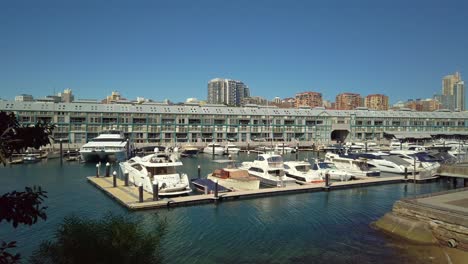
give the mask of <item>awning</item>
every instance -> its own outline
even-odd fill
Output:
[[[432,138],[431,134],[424,132],[402,132],[398,131],[400,132],[385,132],[385,134],[391,135],[395,137],[397,139],[405,139],[409,138],[414,139],[428,139]]]

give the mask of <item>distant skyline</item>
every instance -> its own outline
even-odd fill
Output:
[[[336,95],[345,91],[365,95],[379,93],[388,95],[392,104],[400,100],[432,97],[436,93],[440,94],[443,76],[459,71],[463,79],[468,72],[468,36],[466,32],[468,4],[463,1],[390,1],[384,4],[377,1],[214,1],[55,1],[0,1],[0,98],[13,99],[15,95],[23,93],[41,97],[71,88],[76,97],[101,99],[115,90],[131,100],[139,96],[161,101],[167,98],[178,103],[190,97],[206,100],[208,80],[219,77],[239,80],[248,85],[252,96],[261,96],[271,100],[277,96],[284,98],[306,91],[322,92],[324,99],[334,101]]]

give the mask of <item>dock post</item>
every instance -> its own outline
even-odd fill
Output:
[[[108,162],[107,161],[106,166],[105,177],[109,177],[110,175],[110,163]]]
[[[404,175],[405,183],[408,179],[408,168],[406,167],[405,166]]]
[[[214,197],[217,198],[218,198],[218,180],[215,180],[215,184]]]
[[[139,202],[142,203],[143,201],[143,185],[144,184],[140,183],[138,188],[139,194]]]
[[[114,170],[112,176],[113,174],[113,187],[117,187],[116,179],[117,175],[117,172],[115,171]]]
[[[63,165],[63,148],[62,139],[59,140],[60,144],[60,165]]]
[[[159,197],[159,189],[158,182],[159,181],[155,180],[153,182],[153,201],[158,201]]]
[[[99,178],[99,164],[100,163],[96,164],[96,177]]]
[[[198,165],[198,172],[197,176],[198,174],[198,179],[200,179],[201,175],[201,167],[202,166]]]
[[[296,162],[298,159],[298,146],[296,146],[296,150],[295,154]]]
[[[285,150],[284,141],[282,144],[282,155],[286,154],[285,153]]]
[[[214,140],[212,146],[212,150],[213,160],[215,156],[215,147]]]
[[[329,183],[330,177],[329,173],[326,173],[325,176],[325,186],[328,188],[330,185],[330,181]]]
[[[124,178],[125,186],[129,186],[129,173],[126,169],[124,172]]]

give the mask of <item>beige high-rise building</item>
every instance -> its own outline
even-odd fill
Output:
[[[321,93],[315,92],[302,92],[304,93],[300,93],[296,94],[295,106],[296,108],[302,106],[319,107],[323,106],[322,95]]]
[[[339,110],[351,110],[361,106],[361,98],[360,94],[350,93],[341,93],[336,96],[336,109]]]
[[[368,109],[373,110],[388,110],[389,108],[389,100],[388,96],[381,94],[370,94],[365,97],[365,104],[364,104]]]
[[[455,72],[455,74],[445,76],[442,81],[442,102],[445,108],[452,110],[456,109],[461,111],[465,111],[465,98],[464,83],[461,78],[460,72]]]

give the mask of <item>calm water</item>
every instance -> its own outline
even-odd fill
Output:
[[[85,177],[94,174],[95,164],[64,163],[61,168],[58,160],[50,160],[39,163],[0,167],[0,194],[14,190],[23,190],[25,186],[39,185],[49,192],[46,202],[48,219],[29,227],[22,226],[15,229],[4,223],[0,224],[0,238],[4,240],[17,240],[20,252],[26,256],[35,250],[42,240],[53,238],[54,231],[64,216],[72,214],[96,218],[108,212],[139,219],[144,223],[149,220],[152,213],[156,212],[170,223],[169,232],[165,242],[166,261],[170,263],[327,263],[390,263],[414,261],[400,244],[380,233],[368,225],[390,210],[394,202],[402,197],[449,189],[450,185],[444,182],[413,185],[397,184],[336,191],[328,193],[311,193],[245,200],[164,210],[130,213],[87,182]],[[225,166],[211,161],[211,156],[199,154],[200,158],[183,158],[184,166],[183,170],[195,178],[197,165],[202,165],[202,175],[206,175],[214,169]],[[237,159],[242,160],[252,160],[256,155],[241,154]],[[310,158],[313,154],[301,153],[300,159]],[[285,159],[294,159],[296,155],[292,154]]]

